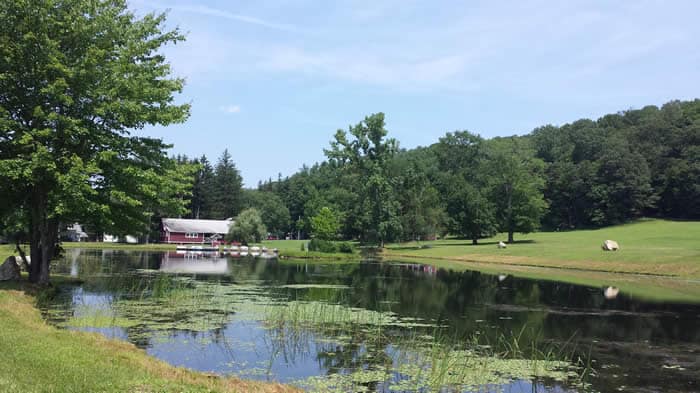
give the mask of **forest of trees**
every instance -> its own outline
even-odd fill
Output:
[[[673,100],[660,108],[653,106],[607,115],[595,121],[586,119],[560,126],[544,125],[526,135],[485,139],[469,131],[449,132],[431,146],[405,150],[389,136],[381,113],[372,115],[345,131],[339,129],[325,153],[328,160],[309,167],[305,166],[292,176],[259,183],[256,189],[243,189],[240,175],[226,150],[213,167],[205,156],[192,161],[180,156],[179,161],[198,165],[190,205],[190,217],[221,219],[234,216],[244,209],[252,207],[261,212],[266,228],[275,235],[312,236],[313,219],[331,214],[340,224],[336,238],[355,239],[370,243],[422,239],[449,234],[471,239],[475,243],[498,232],[508,233],[508,240],[513,241],[515,233],[527,233],[538,229],[561,230],[597,227],[621,223],[643,216],[688,219],[700,219],[700,100],[683,102]]]

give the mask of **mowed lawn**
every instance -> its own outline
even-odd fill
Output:
[[[506,239],[504,234],[481,241],[479,245],[472,245],[470,240],[451,239],[416,243],[389,244],[383,254],[385,258],[399,257],[445,259],[456,261],[565,268],[615,272],[653,274],[700,278],[700,222],[689,222],[645,219],[633,223],[594,230],[582,230],[563,232],[541,232],[515,236],[516,243],[508,245],[506,249],[497,249],[497,241]],[[621,249],[615,252],[602,251],[601,246],[605,239],[618,241]]]

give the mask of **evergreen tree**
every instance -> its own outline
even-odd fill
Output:
[[[214,175],[212,183],[211,197],[210,218],[215,219],[223,219],[235,217],[241,211],[243,202],[242,189],[242,179],[227,149],[222,154],[217,163],[214,171]]]
[[[202,155],[199,159],[195,160],[198,165],[197,171],[195,172],[191,203],[190,206],[191,218],[200,219],[207,219],[212,217],[211,211],[213,204],[213,191],[214,171],[206,156]]]

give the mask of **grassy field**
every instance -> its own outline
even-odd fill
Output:
[[[0,245],[0,264],[4,262],[7,257],[11,256],[16,254],[15,249],[15,247],[11,245]]]
[[[126,342],[110,340],[101,335],[56,329],[43,321],[38,310],[33,306],[35,299],[16,284],[0,283],[0,364],[4,365],[0,376],[0,391],[29,393],[34,392],[251,392],[291,392],[297,390],[283,385],[244,381],[234,378],[224,378],[174,367],[149,356],[143,351]]]
[[[482,240],[478,246],[471,245],[471,241],[453,239],[416,243],[389,244],[382,254],[385,259],[412,258],[427,260],[446,260],[458,262],[483,263],[614,272],[675,276],[690,278],[700,278],[700,222],[682,222],[659,220],[641,220],[635,223],[594,230],[583,230],[567,232],[542,232],[516,236],[516,244],[508,245],[508,249],[497,249],[497,243],[504,235]],[[616,240],[622,249],[616,252],[602,252],[601,245],[605,239]]]
[[[352,253],[326,253],[306,251],[307,250],[301,251],[302,243],[306,249],[309,240],[267,240],[262,242],[262,245],[271,249],[276,247],[279,251],[280,256],[287,258],[310,259],[339,260],[360,260],[361,256],[358,252]]]

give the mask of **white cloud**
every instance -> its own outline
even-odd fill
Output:
[[[683,47],[692,48],[693,29],[662,22],[679,16],[680,11],[657,4],[657,12],[647,12],[649,4],[625,3],[603,7],[583,1],[553,5],[545,0],[519,2],[506,6],[489,3],[452,4],[447,12],[416,18],[431,10],[424,3],[407,1],[400,7],[366,4],[314,6],[315,15],[289,1],[287,6],[241,8],[239,13],[186,1],[173,4],[159,3],[158,7],[171,8],[178,17],[186,17],[181,22],[190,33],[187,41],[172,48],[167,52],[176,74],[186,76],[189,82],[216,83],[273,76],[355,83],[404,91],[429,90],[457,93],[487,91],[491,94],[554,97],[562,91],[577,90],[581,94],[595,84],[611,86],[634,75],[644,74],[656,64],[673,58],[673,51]],[[266,28],[265,32],[240,28],[240,23],[222,23],[214,18],[221,18]],[[280,18],[295,21],[296,25],[270,22]],[[208,16],[202,25],[202,18],[190,18],[192,14]],[[154,8],[153,3],[133,0]],[[666,18],[656,18],[657,13],[668,14]]]
[[[341,79],[375,85],[408,88],[435,87],[449,87],[454,80],[462,78],[464,70],[469,67],[473,60],[467,50],[460,54],[435,55],[422,57],[414,56],[406,58],[400,55],[369,55],[361,48],[349,48],[325,51],[310,51],[297,47],[290,46],[270,48],[261,53],[259,68],[275,72],[287,72]],[[464,83],[462,87],[474,87],[469,83]]]
[[[225,106],[220,107],[220,108],[221,111],[229,114],[233,114],[240,113],[241,109],[239,105],[227,105]]]

